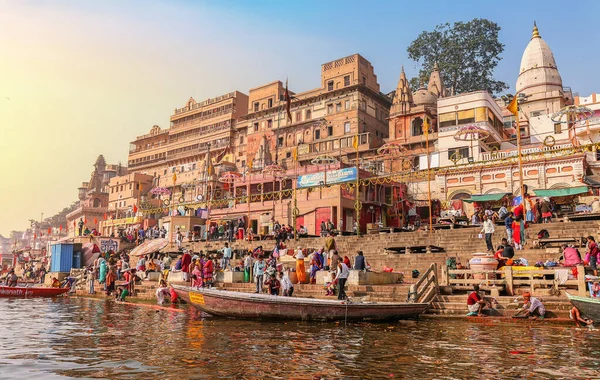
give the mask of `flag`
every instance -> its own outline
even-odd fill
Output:
[[[52,231],[52,229],[50,226],[47,231],[48,235],[51,235]]]
[[[177,180],[177,177],[176,172],[173,173],[172,182],[173,180],[173,184],[174,186]]]
[[[94,217],[93,221],[96,226],[98,223],[98,221],[96,217]]]
[[[37,235],[38,234],[34,233],[33,238],[35,241],[37,239]]]
[[[248,162],[248,166],[247,164],[249,170],[251,170],[253,166],[253,161],[251,158]]]
[[[424,121],[422,127],[424,136],[427,137],[428,137],[430,126],[427,116],[426,118],[425,116]]]
[[[353,137],[353,141],[352,144],[355,149],[358,149],[359,143],[358,139],[358,135],[356,135]]]
[[[135,203],[133,206],[133,213],[136,214],[137,214],[138,210],[137,206]]]
[[[513,98],[507,107],[508,111],[509,111],[514,115],[518,117],[518,107],[517,96],[514,96]]]
[[[87,219],[84,215],[84,225],[87,224]]]
[[[63,228],[63,227],[62,223],[59,227],[59,232],[62,232]]]
[[[105,220],[109,219],[108,218],[107,214],[105,213],[104,212],[103,219]]]
[[[213,160],[209,158],[208,166],[207,170],[208,176],[211,176],[213,173],[214,169],[212,161]]]
[[[74,230],[76,227],[76,223],[77,222],[73,221],[73,226]]]
[[[288,81],[286,78],[286,85],[284,97],[286,102],[286,110],[288,118],[290,123],[292,122],[291,107],[291,99],[288,88]]]
[[[298,149],[296,146],[293,150],[292,154],[293,158],[293,161],[297,162],[298,160]]]

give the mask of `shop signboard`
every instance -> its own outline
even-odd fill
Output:
[[[355,181],[357,177],[357,169],[354,167],[350,168],[346,168],[329,171],[325,172],[322,172],[298,176],[298,188],[317,187],[315,186],[336,184]]]

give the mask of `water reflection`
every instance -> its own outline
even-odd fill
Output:
[[[0,300],[0,379],[99,378],[191,379],[218,378],[289,378],[300,379],[333,378],[520,378],[539,377],[599,378],[600,335],[598,331],[548,326],[536,327],[483,325],[452,321],[403,321],[386,324],[337,324],[290,322],[285,323],[241,321],[204,318],[195,310],[187,309],[183,313],[88,299],[48,299],[14,300]]]

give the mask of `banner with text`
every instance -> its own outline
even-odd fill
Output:
[[[337,184],[346,182],[355,181],[357,177],[357,169],[354,167],[350,168],[347,168],[304,175],[298,176],[298,188],[315,187],[315,186]]]

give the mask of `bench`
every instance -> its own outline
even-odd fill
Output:
[[[578,239],[574,238],[543,238],[536,241],[541,249],[545,248],[547,244],[548,245],[556,244],[559,246],[564,243],[566,244],[573,243],[577,243],[581,246],[582,246],[582,242],[580,238],[579,243],[578,243]]]

